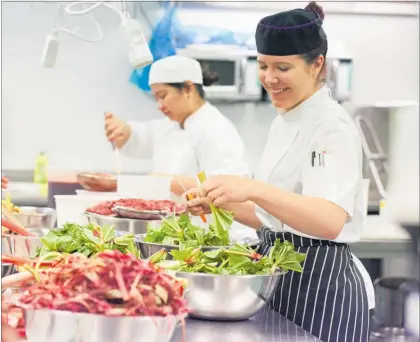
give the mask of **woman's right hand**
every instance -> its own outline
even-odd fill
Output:
[[[124,146],[130,137],[131,133],[131,127],[125,122],[116,116],[111,113],[105,113],[105,129],[107,138],[110,142],[114,143],[115,147],[120,148]]]
[[[187,208],[190,213],[195,216],[199,216],[203,214],[210,214],[211,212],[208,198],[207,197],[203,197],[201,191],[197,188],[193,188],[184,193],[182,196],[187,202]]]

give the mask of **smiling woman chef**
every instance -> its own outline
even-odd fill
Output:
[[[288,272],[283,278],[270,304],[277,311],[323,341],[368,341],[370,316],[369,309],[373,306],[371,281],[360,261],[351,254],[348,243],[357,241],[362,233],[364,220],[362,185],[362,152],[358,132],[351,118],[340,105],[331,98],[329,89],[324,84],[327,38],[322,26],[324,13],[316,3],[311,3],[304,9],[297,9],[272,15],[261,19],[256,30],[256,43],[258,52],[259,78],[279,113],[272,123],[265,149],[254,179],[224,175],[211,177],[198,189],[189,190],[198,197],[188,203],[192,214],[207,213],[209,202],[234,212],[237,221],[261,231],[263,242],[262,251],[266,254],[276,238],[292,242],[297,250],[306,254],[303,273]]]
[[[207,86],[218,79],[213,75],[203,74],[199,62],[193,59],[182,56],[172,56],[153,62],[150,72],[149,83],[161,110],[167,118],[143,123],[126,123],[111,113],[107,113],[105,117],[105,126],[107,138],[125,155],[138,158],[144,158],[151,157],[153,161],[153,173],[167,175],[182,175],[172,182],[172,193],[183,194],[183,189],[179,182],[188,189],[196,186],[195,176],[200,171],[204,170],[209,174],[229,174],[246,176],[250,172],[244,145],[234,125],[213,106],[204,99],[203,85]]]

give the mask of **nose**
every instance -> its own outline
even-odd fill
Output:
[[[164,107],[162,103],[158,102],[158,109],[161,111],[165,110],[164,109]]]
[[[278,79],[276,74],[275,71],[268,69],[267,70],[265,74],[265,83],[270,86],[270,85],[278,83]]]

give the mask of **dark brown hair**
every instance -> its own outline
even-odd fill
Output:
[[[218,77],[217,73],[205,70],[204,72],[203,70],[203,84],[195,84],[194,82],[194,86],[199,95],[202,99],[205,99],[205,93],[203,87],[204,86],[209,86],[214,83],[218,81]],[[180,90],[187,89],[189,88],[189,84],[185,82],[181,83],[168,83],[168,85],[176,88]]]
[[[317,2],[311,1],[305,8],[305,10],[311,11],[313,12],[323,21],[325,17],[325,14],[322,7],[316,3]]]
[[[328,42],[327,37],[324,32],[325,37],[321,45],[318,47],[306,53],[301,55],[301,56],[308,65],[313,64],[317,58],[321,55],[324,57],[324,64],[320,72],[319,77],[319,81],[325,82],[325,78],[326,72],[325,70],[326,66],[326,57],[328,49]],[[305,8],[305,10],[312,11],[323,21],[325,17],[325,14],[322,7],[315,2],[310,2]]]

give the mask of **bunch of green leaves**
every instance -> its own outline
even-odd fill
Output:
[[[234,218],[234,214],[221,208],[215,206],[210,203],[210,208],[214,221],[214,225],[210,225],[209,229],[213,231],[218,243],[213,244],[213,246],[225,246],[229,245],[229,236],[228,232],[233,222]],[[202,171],[197,174],[197,176],[201,184],[207,180],[206,172]]]
[[[202,227],[196,226],[192,223],[189,215],[184,213],[179,216],[173,216],[162,220],[162,224],[158,227],[154,227],[149,224],[146,235],[144,239],[145,242],[158,243],[166,245],[180,245],[182,244],[187,247],[212,246],[227,246],[230,244],[229,237],[229,230],[233,221],[233,214],[223,210],[218,213],[214,218],[214,224],[211,224],[207,230]]]
[[[41,239],[43,246],[37,249],[37,256],[42,256],[51,252],[68,253],[80,253],[89,257],[105,250],[118,250],[126,254],[131,253],[140,259],[140,253],[135,244],[135,238],[133,234],[127,234],[120,236],[116,236],[116,232],[114,226],[99,226],[92,223],[85,226],[79,225],[72,223],[67,223],[60,229],[55,229],[51,230],[44,236]]]
[[[290,270],[298,272],[302,272],[301,264],[304,260],[306,255],[302,253],[295,252],[292,244],[287,241],[283,243],[277,239],[267,255],[261,255],[251,248],[236,243],[233,247],[226,249],[223,248],[215,250],[203,252],[200,247],[188,247],[184,245],[180,245],[179,249],[170,252],[174,260],[163,260],[163,254],[158,258],[155,259],[157,264],[166,269],[170,270],[186,272],[203,273],[233,275],[245,275],[270,274],[280,270],[286,271]]]

